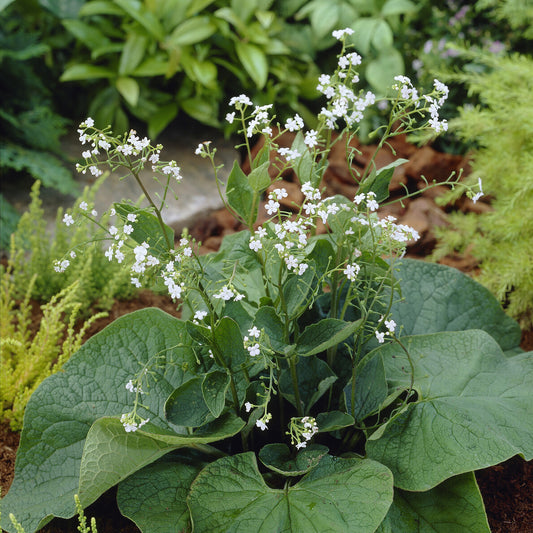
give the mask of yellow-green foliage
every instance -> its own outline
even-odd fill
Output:
[[[10,255],[15,283],[15,292],[20,299],[31,279],[35,276],[31,297],[41,302],[47,302],[60,291],[78,281],[77,290],[77,300],[84,303],[81,316],[88,316],[90,307],[108,311],[115,299],[125,299],[133,297],[137,291],[131,283],[128,265],[109,261],[105,256],[100,242],[89,244],[94,238],[95,230],[94,224],[87,219],[81,219],[80,223],[74,226],[67,227],[62,223],[63,213],[62,209],[58,210],[54,235],[47,234],[46,223],[39,194],[40,182],[36,181],[32,188],[30,208],[23,214],[12,237]],[[78,258],[64,273],[59,273],[54,270],[54,261],[61,259],[72,250],[77,251]],[[98,188],[102,182],[101,178],[76,201],[77,206],[82,200],[91,203]]]
[[[78,287],[78,281],[53,296],[50,301],[41,308],[43,314],[38,331],[33,335],[31,329],[31,310],[30,297],[36,278],[35,274],[27,286],[24,299],[18,304],[14,298],[15,290],[11,264],[7,269],[2,269],[0,284],[0,421],[9,421],[12,430],[21,430],[25,407],[32,393],[45,378],[59,369],[81,345],[85,332],[93,322],[107,313],[98,313],[85,322],[76,334],[74,327],[82,304],[75,300]]]
[[[493,212],[467,215],[456,213],[450,217],[451,227],[440,232],[440,242],[434,255],[436,260],[452,250],[463,251],[468,246],[470,252],[480,260],[481,272],[478,280],[489,288],[504,304],[509,314],[519,320],[523,328],[530,328],[533,324],[533,107],[532,103],[533,85],[533,58],[519,55],[483,59],[491,69],[489,73],[469,74],[455,77],[468,84],[470,93],[479,95],[482,106],[461,109],[459,118],[450,125],[466,141],[475,142],[479,147],[474,155],[470,184],[476,184],[478,176],[482,178],[484,192],[492,197]]]

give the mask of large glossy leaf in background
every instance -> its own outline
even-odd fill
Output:
[[[163,416],[163,400],[184,381],[191,378],[196,364],[194,355],[187,345],[191,342],[182,322],[157,309],[144,309],[120,318],[89,340],[64,366],[63,371],[46,378],[27,404],[13,484],[2,502],[2,526],[9,531],[13,530],[8,518],[9,513],[14,513],[28,533],[37,529],[54,516],[68,518],[75,514],[73,495],[79,491],[80,468],[87,434],[96,420],[102,417],[115,416],[131,410],[134,396],[124,387],[150,360],[154,363],[157,356],[161,365],[165,364],[165,371],[149,382],[149,394],[143,395],[142,402],[147,408],[139,411],[142,416],[149,417],[154,426],[176,435]]]
[[[496,298],[487,289],[458,270],[442,265],[428,263],[417,260],[403,259],[394,275],[400,282],[401,290],[405,300],[394,304],[391,311],[393,319],[402,326],[404,335],[426,334],[442,331],[458,331],[472,329],[481,329],[490,334],[500,345],[504,351],[516,349],[520,343],[521,332],[517,323],[505,314]]]
[[[427,533],[450,533],[454,532],[483,533],[490,533],[482,498],[473,473],[467,473],[449,479],[427,492],[409,492],[396,489],[393,503],[385,519],[378,529],[376,533],[404,533],[408,532]]]
[[[402,342],[409,354],[414,367],[414,388],[418,396],[417,401],[408,404],[406,408],[372,435],[367,443],[368,456],[388,466],[393,472],[395,486],[410,491],[425,491],[437,485],[449,477],[500,463],[517,454],[521,454],[527,459],[533,458],[533,419],[530,414],[533,403],[533,351],[507,357],[493,338],[480,329],[460,332],[444,332],[403,338]],[[394,343],[376,349],[376,355],[383,359],[389,391],[409,388],[411,380],[410,363],[402,349]]]
[[[191,513],[194,531],[200,533],[222,531],[270,533],[276,531],[299,533],[354,533],[374,532],[386,515],[393,498],[392,475],[385,466],[367,459],[344,459],[327,456],[309,473],[296,484],[282,489],[273,489],[267,486],[258,469],[255,453],[248,453],[222,458],[204,468],[193,483],[187,501]]]

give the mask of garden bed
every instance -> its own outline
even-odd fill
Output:
[[[499,465],[477,472],[476,476],[482,493],[491,527],[494,533],[533,533],[533,464],[514,457]],[[429,147],[418,149],[400,137],[393,142],[394,154],[389,150],[382,150],[376,159],[377,167],[383,167],[399,157],[410,159],[408,163],[396,169],[391,185],[392,195],[416,191],[424,185],[420,175],[430,182],[444,181],[450,174],[468,166],[468,160],[463,157],[440,153]],[[386,214],[392,214],[398,218],[399,222],[414,227],[421,236],[419,242],[409,248],[408,255],[422,259],[430,255],[436,242],[434,231],[435,227],[446,225],[446,211],[451,208],[441,208],[433,201],[442,188],[438,186],[423,193],[420,197],[384,207]],[[203,252],[218,250],[222,237],[241,229],[224,209],[205,217],[191,229],[191,235],[203,243]],[[137,309],[156,307],[176,316],[175,306],[168,297],[154,294],[148,291],[141,291],[135,300],[115,303],[107,318],[95,321],[87,336],[94,335],[118,317]],[[115,493],[113,488],[85,511],[88,516],[95,516],[100,533],[113,532],[133,532],[138,530],[129,520],[121,516],[116,506]],[[327,195],[342,194],[352,198],[358,191],[344,161],[344,149],[330,156],[330,165],[323,182]],[[5,424],[0,429],[0,476],[2,487],[2,494],[6,494],[12,480],[19,434],[11,432]],[[474,258],[468,255],[448,256],[441,261],[468,273],[476,270],[477,264]],[[300,193],[293,176],[285,175],[283,185],[289,191],[284,207],[289,209],[301,201]],[[77,519],[72,519],[66,522],[55,520],[42,530],[49,533],[77,531]],[[456,208],[466,211],[482,212],[490,209],[490,203],[481,201],[476,204],[466,198],[457,203]],[[360,146],[355,141],[351,144],[362,152],[353,159],[355,168],[363,171],[373,149]],[[522,349],[533,350],[533,332],[523,332]],[[39,324],[39,305],[34,305],[33,324]],[[292,140],[290,135],[285,138],[285,145],[290,147]]]

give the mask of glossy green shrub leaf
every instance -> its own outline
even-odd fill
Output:
[[[151,114],[148,120],[148,132],[149,138],[153,139],[157,138],[162,131],[174,120],[178,113],[178,107],[176,103],[169,103],[159,107],[155,113]]]
[[[57,18],[61,19],[72,18],[76,18],[80,10],[84,3],[84,0],[39,0],[39,5],[47,9],[54,14]]]
[[[85,64],[79,63],[80,64],[75,64],[70,67],[66,68],[60,78],[60,81],[76,81],[92,79],[111,78],[115,77],[115,72],[109,68],[89,64]]]
[[[216,32],[216,26],[209,16],[198,16],[186,20],[177,27],[168,37],[165,42],[165,46],[170,47],[179,47],[203,42]]]
[[[178,531],[186,531],[190,529],[190,523],[189,512],[186,501],[189,489],[196,476],[205,464],[199,461],[192,460],[190,450],[185,455],[178,452],[167,454],[159,460],[134,473],[118,485],[117,503],[121,513],[135,522],[141,531],[155,533],[174,533]]]
[[[329,411],[331,412],[320,413],[317,415],[316,420],[318,427],[318,432],[325,432],[334,431],[352,425],[355,421],[353,417],[343,412],[339,411]]]
[[[2,528],[12,531],[7,515],[12,511],[27,531],[34,531],[55,516],[68,518],[75,514],[73,495],[79,491],[79,474],[86,437],[93,423],[102,417],[117,416],[132,409],[133,396],[124,385],[131,379],[156,355],[161,358],[162,371],[150,384],[150,393],[141,399],[146,408],[140,410],[140,414],[150,418],[150,423],[176,436],[165,420],[161,398],[165,398],[184,381],[192,377],[190,371],[196,368],[196,360],[192,350],[185,347],[191,342],[183,323],[158,309],[144,309],[119,318],[98,334],[89,339],[84,346],[65,363],[62,371],[47,378],[32,396],[27,405],[13,484],[2,502]]]
[[[62,21],[63,26],[73,35],[82,42],[92,51],[104,46],[109,45],[111,42],[107,36],[94,26],[77,19],[67,19]]]
[[[367,443],[368,456],[385,464],[393,471],[396,486],[408,490],[428,490],[451,476],[497,464],[517,454],[521,454],[527,459],[533,458],[533,420],[530,414],[533,397],[533,377],[532,352],[506,357],[494,339],[482,330],[471,330],[404,337],[402,341],[410,355],[414,369],[414,386],[418,399],[374,433]],[[388,344],[377,349],[384,362],[389,390],[408,388],[411,381],[409,361],[404,351],[394,344]]]
[[[343,459],[325,456],[317,466],[295,485],[282,489],[272,489],[267,486],[258,470],[254,453],[245,453],[220,459],[204,468],[193,483],[188,499],[194,530],[199,533],[218,531],[255,531],[263,533],[275,531],[317,533],[332,531],[340,533],[373,533],[385,517],[393,497],[392,476],[387,468],[371,460]]]
[[[179,102],[182,108],[186,113],[200,122],[215,127],[219,127],[220,125],[217,118],[218,114],[218,103],[216,99],[209,98],[209,99],[198,97],[183,99]]]
[[[158,41],[163,41],[165,34],[164,28],[153,12],[152,12],[147,8],[145,3],[139,2],[135,0],[114,0],[115,4],[119,5],[123,10],[147,30],[152,37]]]
[[[122,15],[124,14],[123,10],[111,1],[105,0],[92,0],[84,3],[79,12],[79,16],[110,15]]]
[[[449,533],[453,531],[473,533],[490,533],[482,498],[473,473],[469,472],[446,480],[435,488],[425,492],[409,492],[399,489],[395,490],[394,499],[387,516],[378,529],[376,533],[402,533],[413,531],[421,533]]]
[[[141,62],[146,52],[148,41],[148,36],[137,33],[129,33],[123,47],[119,62],[118,74],[122,76],[125,75],[131,75]]]
[[[403,327],[404,335],[414,335],[446,331],[457,331],[471,329],[481,329],[490,334],[500,345],[504,351],[515,349],[520,345],[521,332],[517,323],[505,314],[496,298],[484,287],[456,269],[441,265],[414,260],[405,259],[396,267],[395,276],[400,282],[402,294],[409,296],[403,301],[394,303],[391,310],[392,318]]]
[[[125,77],[120,77],[116,79],[115,85],[117,89],[129,105],[133,107],[137,105],[139,97],[140,89],[138,83],[133,78]]]
[[[308,356],[320,353],[340,343],[356,332],[361,327],[361,321],[347,322],[337,319],[331,318],[327,318],[306,327],[298,339],[296,346],[296,352],[301,356]]]
[[[349,39],[363,56],[369,55],[370,48],[376,25],[379,23],[379,19],[372,17],[359,17],[354,23],[352,27],[354,31],[353,35]]]
[[[322,445],[312,445],[302,449],[294,458],[292,452],[287,445],[279,443],[274,443],[263,446],[258,455],[259,459],[265,466],[274,471],[289,477],[300,476],[306,474],[318,465],[320,461],[329,451],[327,447]]]
[[[203,376],[197,376],[182,384],[171,393],[165,404],[165,415],[168,421],[178,426],[191,427],[200,427],[215,419],[212,413],[204,398],[203,389]]]
[[[266,55],[262,49],[253,44],[241,41],[237,41],[235,44],[235,49],[240,62],[255,84],[258,89],[262,89],[266,83],[268,75],[268,63]]]

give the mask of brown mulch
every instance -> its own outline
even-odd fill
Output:
[[[517,456],[499,465],[475,473],[484,500],[492,533],[533,533],[533,462],[526,462]],[[410,161],[395,170],[390,188],[391,198],[398,198],[407,191],[413,192],[423,188],[424,183],[419,176],[424,175],[428,182],[442,182],[453,172],[458,172],[462,167],[468,173],[468,157],[440,153],[429,146],[417,148],[400,136],[392,140],[393,153],[389,148],[382,149],[375,160],[378,168],[388,164],[400,156]],[[430,254],[436,242],[434,228],[448,224],[446,214],[452,206],[438,207],[434,200],[446,188],[439,186],[401,204],[397,202],[381,209],[381,214],[396,216],[399,223],[410,225],[418,231],[422,238],[408,249],[408,256],[423,258]],[[330,157],[329,165],[322,184],[326,196],[341,194],[351,198],[357,193],[357,185],[352,176],[365,170],[374,148],[360,145],[355,139],[351,145],[362,153],[355,155],[352,173],[345,162],[345,149],[342,143],[337,144]],[[217,251],[223,236],[242,229],[224,208],[208,215],[191,228],[191,235],[202,243],[202,252]],[[121,516],[116,505],[114,490],[110,490],[85,511],[87,516],[96,516],[99,533],[133,533],[139,531],[133,523]],[[136,299],[128,302],[116,302],[107,318],[101,319],[94,324],[88,334],[93,335],[115,319],[134,310],[147,307],[158,307],[178,317],[175,306],[168,297],[142,291]],[[7,492],[13,477],[16,451],[20,434],[11,432],[5,424],[0,426],[0,482],[3,495]],[[272,187],[285,187],[289,195],[283,207],[289,210],[302,201],[302,196],[295,175],[287,174]],[[440,261],[468,273],[476,271],[477,261],[467,254],[448,256]],[[77,519],[67,521],[55,520],[41,530],[49,533],[73,533],[77,531]],[[489,199],[483,198],[475,204],[464,198],[457,202],[453,208],[464,211],[483,212],[491,209]],[[523,332],[521,347],[526,350],[533,350],[533,331]],[[287,134],[281,139],[280,146],[292,146],[293,134]],[[36,304],[34,311],[38,316],[39,308]],[[265,221],[261,214],[258,224]],[[261,146],[255,146],[255,154]],[[242,169],[247,170],[246,161]]]

